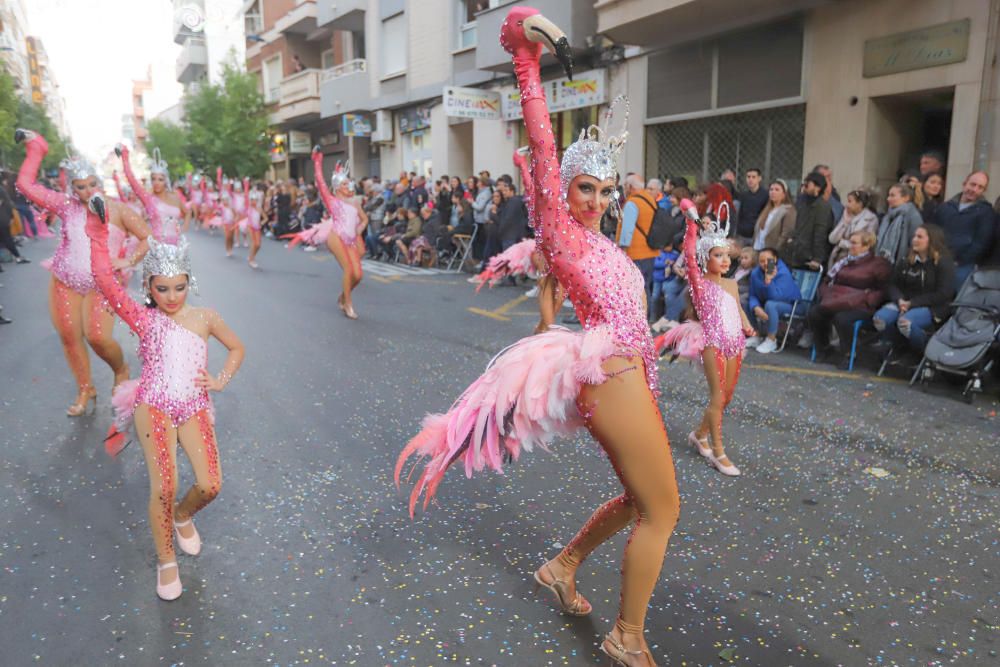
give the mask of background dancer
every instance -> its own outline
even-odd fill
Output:
[[[133,193],[139,198],[145,211],[155,238],[161,242],[176,244],[181,234],[187,232],[190,225],[190,213],[184,208],[182,200],[171,188],[167,163],[161,159],[159,148],[154,148],[150,169],[151,194],[135,176],[130,163],[130,152],[127,146],[120,144],[114,150],[122,160],[124,173]]]
[[[636,523],[625,549],[619,617],[600,649],[622,665],[654,665],[643,636],[646,609],[661,568],[665,549],[678,517],[679,503],[671,453],[656,399],[658,388],[655,351],[647,326],[644,280],[636,265],[599,230],[601,217],[613,197],[616,155],[624,145],[625,136],[613,137],[594,127],[567,149],[560,168],[540,75],[539,61],[543,43],[570,70],[569,44],[561,31],[533,8],[511,8],[501,32],[501,45],[512,54],[532,156],[536,234],[551,270],[565,288],[585,329],[581,332],[556,329],[521,340],[500,354],[445,415],[428,415],[422,431],[405,447],[396,464],[397,482],[407,459],[417,453],[431,458],[410,496],[410,512],[425,491],[425,507],[451,464],[462,459],[467,475],[488,465],[499,470],[504,456],[512,457],[585,425],[606,452],[625,491],[599,508],[559,555],[535,571],[535,580],[555,593],[564,612],[576,615],[588,615],[593,607],[576,591],[575,575],[585,556],[631,522]]]
[[[183,592],[174,550],[174,534],[183,552],[196,556],[201,550],[201,540],[191,517],[214,499],[221,489],[221,471],[214,427],[214,414],[208,391],[222,391],[240,367],[245,351],[239,338],[213,309],[191,307],[186,302],[189,288],[194,285],[186,239],[174,245],[153,241],[143,263],[143,290],[146,300],[145,307],[134,301],[113,277],[108,248],[108,225],[104,224],[104,201],[96,194],[87,215],[86,232],[91,238],[90,262],[96,284],[120,317],[140,337],[139,352],[144,366],[139,379],[122,384],[113,395],[118,427],[122,427],[132,418],[144,453],[150,477],[149,516],[158,558],[156,592],[164,601],[178,598]],[[193,467],[196,482],[175,507],[176,447],[179,441]],[[207,372],[207,338],[215,337],[230,351],[222,371],[215,377]]]
[[[128,378],[129,370],[120,347],[113,337],[114,314],[97,290],[90,270],[90,248],[84,228],[86,220],[85,204],[101,189],[94,166],[79,157],[64,163],[73,193],[67,194],[54,192],[36,182],[38,169],[48,150],[48,144],[42,136],[27,130],[16,130],[15,141],[25,141],[26,157],[20,169],[16,185],[22,193],[39,207],[61,217],[60,243],[53,257],[42,265],[52,272],[49,291],[50,317],[60,337],[65,357],[79,389],[76,400],[67,410],[68,417],[80,416],[96,403],[97,393],[92,381],[89,355],[84,340],[113,371],[115,387]],[[147,248],[148,227],[135,211],[120,202],[108,202],[110,250],[118,256],[129,233],[140,239],[140,244],[132,254],[112,261],[116,270],[130,268],[141,260]]]
[[[327,246],[343,270],[342,291],[337,304],[349,319],[358,319],[353,308],[352,293],[362,279],[361,259],[365,248],[362,235],[369,219],[354,200],[355,189],[346,167],[338,165],[331,177],[332,194],[323,177],[322,155],[319,146],[315,146],[312,154],[317,189],[331,217],[333,223],[332,232],[326,238]]]

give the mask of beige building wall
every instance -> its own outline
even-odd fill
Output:
[[[410,90],[441,82],[443,78],[442,74],[451,72],[451,51],[454,40],[450,30],[452,24],[448,12],[453,6],[449,3],[410,0],[406,9],[409,43],[407,74]]]
[[[819,162],[831,165],[840,192],[861,184],[885,185],[895,180],[896,158],[900,145],[899,133],[913,128],[900,127],[900,117],[893,107],[906,101],[885,97],[954,87],[951,144],[948,148],[948,197],[957,192],[962,177],[973,168],[991,0],[851,0],[813,11],[807,17],[805,47],[806,116],[804,170]],[[971,19],[968,55],[964,62],[866,79],[862,77],[865,40],[966,18]],[[995,142],[989,159],[993,169],[1000,170],[1000,153]],[[859,98],[855,106],[850,104],[851,97]]]
[[[623,175],[629,172],[641,173],[647,180],[654,175],[645,175],[645,122],[647,102],[646,95],[648,58],[644,56],[630,59],[619,65],[608,69],[608,101],[612,101],[621,93],[628,96],[630,109],[628,127],[628,141],[618,161],[618,171]],[[620,127],[617,119],[612,121],[613,128]]]
[[[504,173],[512,174],[521,191],[523,187],[512,161],[513,152],[517,149],[518,126],[522,121],[509,122],[501,120],[474,120],[472,136],[474,163],[472,167],[477,176],[481,170],[488,170],[494,178]]]

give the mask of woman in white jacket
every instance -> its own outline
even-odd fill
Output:
[[[860,190],[854,190],[847,195],[847,202],[841,218],[828,237],[829,242],[834,246],[829,259],[827,266],[832,266],[849,254],[851,235],[860,232],[871,232],[874,236],[878,232],[879,220],[875,212],[870,209],[871,199],[870,193]]]

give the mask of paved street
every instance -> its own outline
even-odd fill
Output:
[[[350,322],[336,308],[340,271],[328,253],[302,254],[265,239],[259,273],[223,256],[222,239],[197,232],[192,237],[201,304],[217,308],[248,345],[246,362],[229,389],[215,398],[224,483],[218,500],[197,517],[205,548],[198,558],[180,557],[184,596],[173,603],[158,602],[154,592],[154,552],[146,515],[148,481],[140,450],[134,443],[113,461],[100,445],[109,421],[110,370],[93,360],[100,399],[97,416],[71,420],[63,415],[75,392],[45,305],[48,274],[37,264],[55,248],[51,240],[25,245],[31,266],[4,265],[0,301],[15,324],[0,327],[0,566],[0,642],[3,665],[488,665],[521,666],[606,664],[596,647],[616,615],[623,533],[585,562],[578,586],[596,607],[591,619],[561,617],[546,594],[533,594],[530,573],[573,535],[595,506],[620,491],[609,464],[587,436],[557,443],[552,453],[529,453],[503,476],[485,474],[471,481],[451,470],[433,509],[409,520],[404,495],[392,487],[392,463],[426,411],[442,411],[498,350],[532,330],[537,313],[521,288],[501,287],[476,294],[463,276],[371,266],[354,298],[361,320]],[[683,442],[705,402],[701,370],[681,363],[661,368],[663,410],[675,457],[683,508],[648,615],[648,640],[663,665],[999,665],[1000,646],[999,419],[994,394],[969,407],[946,385],[925,393],[863,373],[843,374],[809,363],[797,352],[767,358],[751,353],[725,425],[731,458],[745,471],[739,480],[720,476]],[[136,371],[133,339],[120,324],[118,334]],[[212,342],[209,368],[219,371],[224,349]],[[181,458],[183,489],[192,476]]]

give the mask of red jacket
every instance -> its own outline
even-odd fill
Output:
[[[820,307],[825,310],[835,312],[858,309],[873,312],[885,302],[885,295],[893,268],[886,259],[871,252],[866,257],[846,264],[838,271],[833,279],[823,284],[820,289]]]

